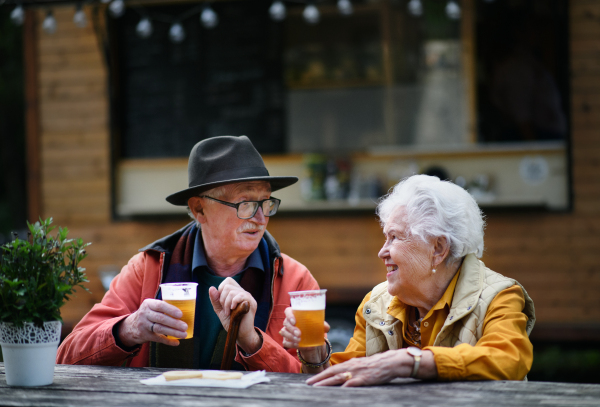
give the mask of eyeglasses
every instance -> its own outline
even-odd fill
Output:
[[[203,195],[199,197],[207,198],[220,203],[237,209],[237,217],[241,219],[249,219],[254,217],[260,205],[262,209],[264,216],[269,217],[276,214],[281,201],[278,199],[273,197],[259,201],[244,201],[236,204],[224,201],[209,196]]]

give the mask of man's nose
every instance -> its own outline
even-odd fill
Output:
[[[261,206],[260,208],[260,205],[252,219],[255,222],[259,224],[263,224],[266,223],[267,219],[267,217],[265,217]]]

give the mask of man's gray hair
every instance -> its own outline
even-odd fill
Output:
[[[484,248],[484,233],[485,223],[483,215],[474,198],[464,189],[451,182],[443,181],[436,177],[425,175],[414,175],[399,182],[379,203],[376,211],[382,226],[388,221],[394,210],[400,207],[405,207],[407,231],[411,236],[418,237],[427,242],[430,237],[445,237],[450,247],[450,253],[446,261],[448,265],[452,264],[468,254],[472,253],[481,258]]]
[[[228,185],[223,185],[218,187],[210,189],[202,193],[202,195],[210,196],[211,197],[217,199],[224,197],[229,190],[230,186]],[[200,225],[188,205],[187,212],[191,219],[196,222],[196,226],[200,229]],[[215,204],[217,203],[213,201],[208,201]]]

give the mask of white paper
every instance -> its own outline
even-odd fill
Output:
[[[148,379],[140,380],[141,383],[148,385],[171,386],[207,387],[237,388],[242,389],[247,388],[255,384],[265,382],[270,382],[270,379],[266,377],[266,371],[256,371],[254,372],[245,374],[239,379],[222,380],[197,378],[191,379],[186,379],[167,381],[162,374],[158,376]]]

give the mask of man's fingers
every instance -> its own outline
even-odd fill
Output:
[[[184,331],[186,330],[178,330],[170,328],[170,327],[155,323],[153,327],[151,329],[153,333],[160,336],[161,335],[167,335],[178,338],[183,339],[187,336],[187,332]]]
[[[157,300],[148,300],[147,298],[144,302],[150,310],[161,313],[167,314],[172,317],[177,319],[183,317],[182,311],[173,305],[166,303],[168,302]]]
[[[186,331],[188,327],[186,323],[178,319],[173,318],[166,314],[158,312],[149,311],[146,317],[150,323],[155,322],[166,327],[175,329],[181,331]]]
[[[233,297],[230,308],[232,310],[236,308],[239,304],[246,300],[250,301],[246,298],[246,296],[244,292],[239,292],[241,293],[238,293]]]
[[[234,278],[228,277],[224,280],[223,280],[221,284],[219,285],[218,290],[220,292],[228,286],[236,287],[238,288],[242,287],[233,279]]]
[[[326,322],[324,322],[324,332],[327,333],[330,331],[330,325]]]
[[[220,300],[220,294],[218,290],[214,287],[210,287],[209,290],[209,297],[216,314],[219,315],[223,308],[221,303]]]
[[[177,346],[180,344],[179,340],[175,339],[170,339],[163,335],[155,335],[153,339],[151,340],[170,346]]]

